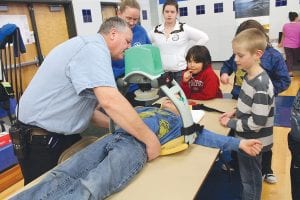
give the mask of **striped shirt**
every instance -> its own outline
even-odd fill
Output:
[[[232,118],[228,123],[228,126],[236,131],[236,137],[241,138],[250,139],[258,139],[262,141],[264,147],[263,151],[269,150],[273,144],[273,136],[274,114],[274,92],[272,83],[267,73],[264,71],[251,80],[250,81],[246,75],[241,88],[239,96],[237,105],[236,118]]]

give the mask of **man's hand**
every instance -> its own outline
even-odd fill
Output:
[[[147,140],[146,145],[146,150],[148,158],[148,161],[150,161],[156,158],[160,155],[161,146],[159,141],[155,134],[152,135],[154,136],[148,139],[150,140]]]
[[[261,151],[263,147],[261,141],[254,139],[243,139],[240,141],[239,148],[242,150],[246,153],[251,156],[254,156],[258,155]]]
[[[140,117],[127,100],[116,88],[108,87],[98,87],[94,88],[94,92],[103,109],[104,109],[107,114],[114,122],[116,124],[128,133],[146,145],[146,149],[148,157],[148,160],[152,160],[159,156],[160,152],[160,144],[154,132],[144,123]]]

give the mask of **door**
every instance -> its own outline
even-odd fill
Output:
[[[57,9],[56,11],[50,11],[50,5],[39,3],[34,3],[33,6],[38,32],[38,34],[40,42],[42,54],[45,56],[56,46],[61,43],[69,39],[68,33],[65,13],[64,8],[61,4],[61,6],[57,6],[61,10]]]
[[[104,21],[109,18],[112,17],[117,16],[117,4],[103,4],[102,2],[101,7],[102,17],[102,21]]]

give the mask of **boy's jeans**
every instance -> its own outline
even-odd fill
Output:
[[[132,177],[140,171],[146,162],[147,158],[144,145],[136,140],[131,135],[120,133],[109,135],[108,136],[90,145],[79,152],[74,156],[50,171],[42,181],[30,188],[30,193],[23,192],[11,199],[20,199],[24,200],[29,199],[40,199],[51,200],[64,199],[68,200],[85,199],[102,199],[115,192],[121,190]]]
[[[288,136],[288,144],[292,159],[291,160],[290,173],[291,185],[292,199],[295,200],[299,200],[300,198],[300,156],[300,142],[296,140],[292,137],[291,133],[289,133]]]
[[[262,177],[261,168],[262,154],[258,154],[260,155],[253,157],[246,155],[243,151],[239,151],[237,155],[238,155],[238,160],[241,179],[242,184],[243,188],[242,195],[242,200],[260,200],[261,198],[262,186]]]
[[[125,133],[119,132],[107,136],[99,140],[88,146],[70,158],[53,169],[37,184],[13,197],[12,199],[20,199],[24,200],[41,199],[51,200],[64,199],[68,200],[102,199],[124,188],[128,183],[143,167],[148,159],[145,150],[145,145],[139,142],[131,136]],[[202,133],[198,137],[194,143],[210,147],[219,148],[223,150],[237,150],[239,145],[239,140],[235,138],[218,135],[204,129]],[[174,133],[166,137],[164,143],[177,137],[179,133]]]

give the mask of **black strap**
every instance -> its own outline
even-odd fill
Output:
[[[190,135],[196,132],[200,133],[198,134],[202,133],[202,131],[204,127],[204,125],[196,124],[195,123],[189,127],[182,127],[181,130],[182,135]]]
[[[210,112],[217,112],[222,114],[226,112],[222,111],[221,111],[217,109],[205,106],[204,104],[199,104],[192,106],[192,109],[195,110],[202,110]]]
[[[171,83],[174,78],[173,73],[171,72],[166,72],[164,73],[157,79],[158,83],[159,86],[166,85],[170,88],[172,85]]]
[[[151,107],[161,108],[161,104],[157,103],[153,104],[152,103]]]
[[[2,120],[0,120],[1,132],[7,131],[6,130],[4,125],[6,123]]]
[[[12,88],[10,84],[5,84],[2,82],[0,82],[0,103],[1,101],[0,107],[1,107],[6,111],[8,116],[11,123],[12,124],[14,123],[16,119],[12,114],[10,111],[10,97],[11,99],[14,95],[13,89]]]

